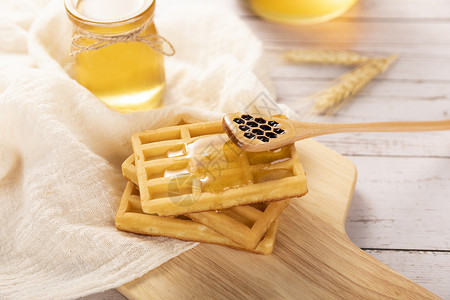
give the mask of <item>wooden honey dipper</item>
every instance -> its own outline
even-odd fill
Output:
[[[295,121],[283,118],[263,116],[238,112],[225,115],[222,122],[224,130],[232,141],[240,148],[250,152],[259,152],[279,148],[303,139],[329,134],[348,132],[391,132],[414,131],[429,131],[446,130],[450,129],[450,120],[434,121],[387,122],[359,123],[318,123]]]

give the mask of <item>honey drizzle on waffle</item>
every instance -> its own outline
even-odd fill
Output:
[[[289,168],[290,153],[286,147],[264,152],[263,154],[257,154],[245,152],[234,145],[229,139],[226,134],[216,134],[197,138],[189,142],[185,143],[186,151],[175,148],[175,150],[168,150],[166,154],[158,158],[168,157],[166,158],[186,156],[190,163],[174,169],[170,168],[166,169],[163,176],[171,178],[185,176],[193,176],[200,181],[200,190],[213,193],[222,192],[232,188],[242,187],[252,183],[256,180],[258,182],[269,181],[293,175],[289,172]],[[248,169],[252,170],[248,157],[249,153],[251,161],[259,164],[265,160],[267,156],[272,156],[277,157],[272,161],[254,168],[258,173],[254,175],[250,172],[240,172],[244,169]],[[278,168],[282,165],[286,165],[286,168]]]
[[[290,145],[279,149],[255,153],[245,152],[235,146],[224,133],[221,122],[202,123],[169,127],[137,134],[132,137],[133,147],[136,157],[137,174],[143,202],[143,209],[148,213],[157,213],[161,215],[172,215],[216,209],[222,209],[239,205],[297,197],[303,196],[306,192],[306,180],[294,146]],[[247,193],[227,199],[222,197],[230,190],[239,189],[243,191],[250,186],[279,179],[283,181],[273,187],[273,195],[268,197],[254,200],[250,198],[256,193],[247,189]],[[284,191],[290,186],[289,192]]]
[[[215,193],[225,191],[232,188],[242,187],[247,185],[253,183],[253,179],[250,173],[243,173],[238,171],[248,167],[248,161],[245,154],[230,141],[226,134],[217,134],[204,137],[200,137],[191,142],[186,145],[188,154],[190,161],[191,172],[200,180],[202,191]]]

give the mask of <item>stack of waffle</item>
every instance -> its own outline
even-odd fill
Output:
[[[124,192],[116,218],[116,225],[118,229],[134,233],[155,236],[162,236],[184,240],[217,244],[261,254],[268,254],[272,253],[278,228],[278,218],[289,203],[289,199],[302,196],[307,193],[305,175],[294,145],[290,145],[276,150],[254,153],[245,152],[236,147],[227,137],[223,130],[221,121],[185,124],[137,133],[132,138],[133,154],[125,160],[122,166],[123,175],[129,181]]]

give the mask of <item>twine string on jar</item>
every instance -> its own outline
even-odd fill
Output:
[[[152,34],[140,36],[141,34],[148,24],[148,22],[143,25],[130,31],[120,34],[106,35],[108,34],[97,34],[84,30],[79,29],[79,33],[73,36],[72,41],[73,50],[71,51],[70,56],[74,56],[80,53],[88,51],[97,50],[121,42],[141,42],[146,44],[156,51],[167,56],[172,56],[175,54],[175,50],[172,44],[165,38],[159,35]],[[86,46],[79,43],[86,39],[90,39],[96,42]],[[164,44],[169,47],[168,51],[163,50]]]

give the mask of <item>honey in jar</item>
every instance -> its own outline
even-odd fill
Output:
[[[282,23],[293,24],[310,24],[324,22],[330,20],[343,14],[356,3],[357,0],[275,0],[248,0],[248,2],[253,11],[265,19]]]
[[[71,53],[73,62],[72,69],[73,75],[77,81],[88,89],[110,108],[119,112],[130,112],[155,108],[160,105],[165,83],[163,52],[161,42],[165,41],[157,32],[153,19],[155,4],[154,0],[65,0],[66,9],[69,17],[74,24]]]

